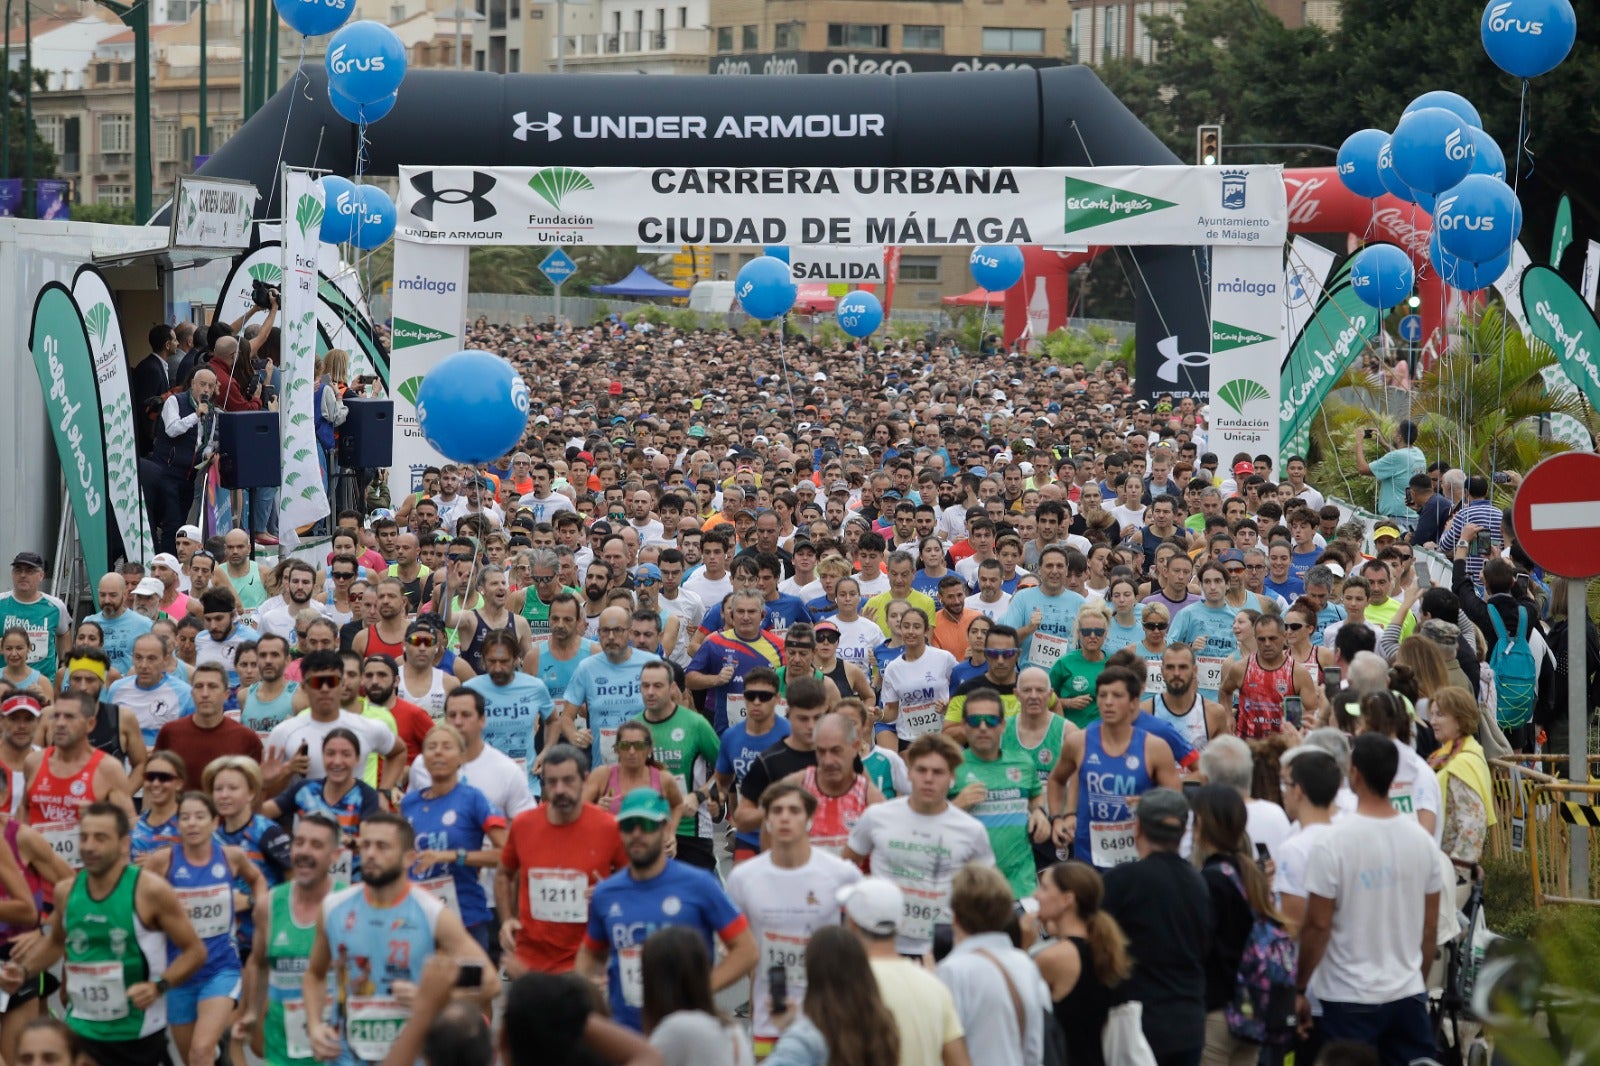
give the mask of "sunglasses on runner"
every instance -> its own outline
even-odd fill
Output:
[[[745,690],[743,694],[747,701],[768,702],[776,698],[776,692],[772,690]]]
[[[472,562],[474,557],[471,553],[447,553],[448,560],[452,562]]]
[[[619,751],[648,751],[651,746],[650,742],[639,740],[630,740],[626,741],[618,741],[615,748]]]
[[[1290,632],[1296,632],[1308,628],[1308,624],[1304,623],[1285,623],[1284,628]]]
[[[433,647],[436,643],[436,639],[430,634],[420,633],[410,635],[406,639],[406,643],[418,647]]]
[[[1103,637],[1106,633],[1106,629],[1102,627],[1097,627],[1091,628],[1083,626],[1080,630],[1080,634],[1085,637]]]
[[[330,576],[335,580],[353,580],[356,576],[356,572],[340,571],[331,571]]]
[[[840,638],[839,634],[835,633],[820,632],[816,636],[817,643],[840,643]]]
[[[661,823],[639,818],[630,818],[619,821],[618,825],[621,833],[625,835],[637,832],[654,832],[660,827]]]
[[[342,676],[331,674],[322,674],[303,678],[303,683],[308,689],[320,691],[337,688],[342,682]]]
[[[1142,627],[1148,631],[1163,631],[1168,629],[1168,623],[1160,622],[1145,622]]]
[[[1019,649],[985,649],[985,656],[991,659],[1008,659],[1015,658],[1018,654]]]
[[[1004,720],[1001,715],[972,715],[965,718],[966,725],[970,728],[984,727],[989,728],[999,728]]]
[[[170,773],[158,771],[147,771],[143,779],[148,783],[175,783],[182,779],[177,775]]]

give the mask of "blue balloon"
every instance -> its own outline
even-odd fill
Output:
[[[1479,129],[1474,131],[1474,138],[1476,145],[1476,154],[1470,174],[1483,174],[1504,181],[1507,175],[1507,168],[1504,154],[1492,137],[1483,130]]]
[[[974,279],[979,286],[989,292],[1002,292],[1009,289],[1022,279],[1024,267],[1024,258],[1020,248],[1007,245],[984,245],[974,249],[969,258],[969,268]]]
[[[1392,144],[1388,139],[1380,148],[1377,159],[1377,171],[1381,184],[1388,193],[1407,203],[1417,203],[1417,194],[1399,178],[1393,167]]]
[[[334,175],[325,175],[320,180],[324,195],[324,212],[320,229],[320,239],[323,243],[344,244],[352,240],[358,215],[359,192],[356,186],[347,179]]]
[[[1413,266],[1408,255],[1397,246],[1388,244],[1373,244],[1358,252],[1352,263],[1349,276],[1353,293],[1363,302],[1379,310],[1386,310],[1403,302],[1411,293],[1415,279]]]
[[[1434,229],[1438,233],[1442,250],[1473,264],[1486,263],[1508,252],[1520,231],[1521,211],[1515,193],[1505,182],[1485,175],[1470,175],[1459,184],[1441,195],[1434,216]]]
[[[882,305],[874,294],[863,291],[852,291],[836,302],[836,317],[839,325],[849,335],[857,339],[869,336],[881,326],[884,316]]]
[[[757,320],[770,320],[786,314],[793,306],[797,297],[797,287],[788,264],[782,260],[772,256],[763,256],[746,264],[737,274],[735,294],[745,312]]]
[[[393,108],[397,101],[397,93],[372,103],[360,104],[330,89],[329,95],[330,101],[336,112],[354,125],[367,125],[378,121],[386,116]]]
[[[1471,126],[1453,113],[1442,108],[1424,108],[1403,116],[1390,138],[1395,174],[1409,186],[1420,191],[1436,194],[1454,186],[1470,172],[1476,149]]]
[[[1377,198],[1387,191],[1378,173],[1378,154],[1391,135],[1382,130],[1369,128],[1355,132],[1345,139],[1338,152],[1337,169],[1341,182],[1356,195],[1367,198]]]
[[[418,424],[429,445],[447,458],[459,463],[482,464],[513,451],[521,440],[528,423],[529,391],[523,379],[505,360],[482,350],[463,350],[447,357],[427,373],[415,401]]]
[[[342,26],[355,11],[356,5],[353,0],[275,0],[275,5],[280,16],[291,28],[305,36],[319,36],[330,33]]]
[[[330,41],[326,60],[330,89],[358,104],[373,104],[397,92],[406,71],[405,46],[392,30],[378,22],[363,20],[344,26]]]
[[[1574,44],[1577,30],[1575,13],[1570,0],[1488,0],[1481,19],[1480,33],[1485,50],[1495,64],[1510,75],[1525,79],[1540,76],[1555,68],[1567,57]]]
[[[1475,292],[1488,287],[1498,280],[1509,269],[1513,252],[1509,249],[1500,256],[1481,264],[1474,264],[1458,258],[1443,250],[1439,244],[1439,234],[1436,229],[1430,241],[1429,254],[1431,264],[1438,275],[1446,284],[1463,292]]]
[[[358,188],[358,213],[352,236],[351,243],[358,249],[369,251],[382,247],[391,237],[397,224],[397,209],[391,197],[382,189],[374,185],[363,185]]]
[[[1446,90],[1435,90],[1418,95],[1404,110],[1403,116],[1425,108],[1435,107],[1450,111],[1462,119],[1473,128],[1481,129],[1482,125],[1480,114],[1473,104],[1460,94]]]
[[[785,263],[791,263],[790,250],[788,246],[769,245],[764,247],[764,255],[773,258],[780,260]]]

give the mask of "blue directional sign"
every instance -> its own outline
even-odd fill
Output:
[[[543,273],[554,285],[559,286],[577,271],[577,265],[562,249],[556,248],[539,264],[539,268]]]
[[[1401,339],[1409,343],[1415,343],[1421,340],[1423,332],[1422,320],[1419,314],[1408,314],[1402,318],[1399,324],[1399,332]]]

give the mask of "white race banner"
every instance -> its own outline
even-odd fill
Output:
[[[420,487],[423,468],[448,462],[421,436],[415,403],[426,373],[446,357],[464,348],[464,331],[467,312],[468,248],[427,245],[397,239],[394,244],[393,320],[391,338],[391,395],[394,402],[394,438],[390,488],[396,500]]]
[[[1286,360],[1293,344],[1312,317],[1318,302],[1323,296],[1325,283],[1337,258],[1336,253],[1304,237],[1296,236],[1291,241],[1285,266],[1285,291],[1282,316],[1281,357]]]
[[[286,210],[282,248],[283,286],[281,292],[280,320],[282,331],[281,395],[279,403],[283,481],[278,494],[279,537],[290,550],[299,542],[294,530],[328,516],[329,504],[323,485],[313,418],[317,340],[320,228],[325,207],[322,186],[310,173],[285,167],[282,179]]]
[[[922,168],[718,167],[708,168],[496,167],[401,167],[398,237],[438,244],[577,245],[791,245],[905,245],[1043,244],[1056,245],[1236,245],[1281,248],[1288,235],[1282,167]]]
[[[94,359],[105,438],[107,492],[127,560],[148,563],[154,554],[153,536],[141,489],[135,440],[135,413],[132,407],[128,367],[119,318],[113,297],[99,271],[86,265],[79,269],[72,283],[73,298],[81,312]]]
[[[1219,455],[1230,457],[1237,452],[1277,456],[1279,443],[1279,409],[1282,313],[1284,276],[1281,245],[1258,247],[1221,247],[1213,249],[1211,289],[1212,353],[1210,369],[1209,448]]]
[[[876,285],[884,282],[884,248],[880,245],[800,245],[789,248],[791,271],[796,283],[830,283]]]
[[[225,248],[243,249],[249,247],[254,211],[260,193],[250,182],[181,175],[177,180],[176,193],[172,206],[172,224],[170,240],[171,247],[208,249]]]
[[[1589,240],[1587,244],[1587,249],[1582,273],[1581,290],[1584,299],[1592,309],[1596,307],[1597,287],[1600,287],[1600,242]]]

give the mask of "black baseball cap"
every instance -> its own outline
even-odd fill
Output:
[[[11,562],[12,568],[19,567],[24,567],[41,570],[45,568],[44,560],[38,553],[29,551],[18,552]]]

